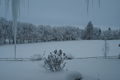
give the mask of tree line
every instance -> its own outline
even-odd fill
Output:
[[[120,29],[118,30],[113,30],[110,28],[107,29],[109,30],[101,30],[100,28],[94,27],[94,26],[91,21],[90,21],[85,28],[86,29],[80,29],[79,27],[69,26],[64,26],[58,27],[60,26],[53,26],[55,27],[48,25],[41,25],[37,26],[30,23],[26,23],[20,22],[17,23],[17,33],[16,40],[17,44],[32,43],[42,42],[53,41],[58,41],[75,40],[101,40],[105,39],[107,40],[120,39]],[[0,45],[5,44],[13,44],[14,42],[14,34],[13,34],[14,32],[12,26],[13,22],[9,20],[3,19],[5,18],[0,18]]]

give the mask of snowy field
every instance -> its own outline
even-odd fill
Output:
[[[100,59],[76,59],[65,61],[67,62],[66,66],[62,72],[55,72],[57,73],[47,72],[43,67],[43,61],[0,61],[0,80],[68,80],[68,75],[70,78],[69,74],[76,72],[76,71],[81,73],[83,76],[83,80],[120,80],[120,60],[118,59],[102,59],[98,58]],[[28,44],[21,44],[17,45],[17,57],[22,58],[28,58],[34,55],[35,54],[43,54],[45,51],[46,55],[50,53],[49,52],[54,50],[55,49],[61,49],[67,54],[71,54],[76,58],[86,57],[90,57],[103,56],[104,50],[104,41],[100,40],[85,41],[81,40],[82,41],[74,41],[56,42],[52,42]],[[120,47],[118,47],[118,45],[120,42],[120,40],[110,40],[112,41],[107,41],[109,49],[108,55],[111,56],[117,56],[119,53],[120,55]],[[13,54],[13,45],[6,45],[4,46],[0,46],[0,58],[10,58],[14,57]]]
[[[20,58],[29,58],[35,54],[39,54],[43,55],[45,53],[46,55],[50,53],[48,52],[54,51],[56,49],[62,49],[66,54],[70,54],[74,56],[75,58],[86,57],[90,57],[103,56],[104,52],[104,43],[106,43],[102,40],[93,40],[89,41],[85,40],[80,40],[82,41],[66,41],[62,42],[64,41],[58,42],[48,42],[27,44],[18,44],[17,47],[17,57]],[[4,46],[0,46],[0,58],[13,58],[14,56],[14,46],[12,45],[6,45]],[[120,42],[120,40],[109,40],[111,41],[107,41],[109,49],[108,54],[110,56],[118,56],[116,55],[120,54],[120,47],[118,47],[118,45]]]

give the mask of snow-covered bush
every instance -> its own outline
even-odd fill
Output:
[[[39,54],[34,54],[31,59],[33,61],[37,61],[42,60],[42,56]]]
[[[72,71],[68,73],[66,78],[68,79],[66,80],[82,80],[83,78],[81,74],[82,73],[80,73],[76,71]]]
[[[63,70],[63,68],[64,68],[66,63],[64,62],[65,58],[65,53],[62,53],[64,52],[60,49],[61,50],[53,50],[55,51],[51,52],[50,53],[47,57],[46,59],[45,57],[44,64],[44,68],[47,70],[51,70],[49,71],[55,72]]]

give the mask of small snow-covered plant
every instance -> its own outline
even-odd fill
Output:
[[[31,59],[33,61],[37,61],[42,60],[42,56],[39,54],[34,54]]]
[[[74,71],[70,71],[72,72],[69,72],[66,78],[68,79],[66,80],[82,80],[83,78],[83,77],[80,72]]]
[[[46,59],[45,57],[44,64],[44,68],[47,70],[51,70],[49,71],[55,72],[63,70],[63,68],[64,68],[66,63],[65,63],[64,59],[65,61],[65,53],[62,53],[64,52],[60,49],[61,50],[53,50],[55,51],[51,52],[50,53],[47,57]]]

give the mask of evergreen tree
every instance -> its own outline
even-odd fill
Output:
[[[84,39],[90,40],[93,39],[93,25],[91,21],[90,21],[86,27],[85,30]]]

